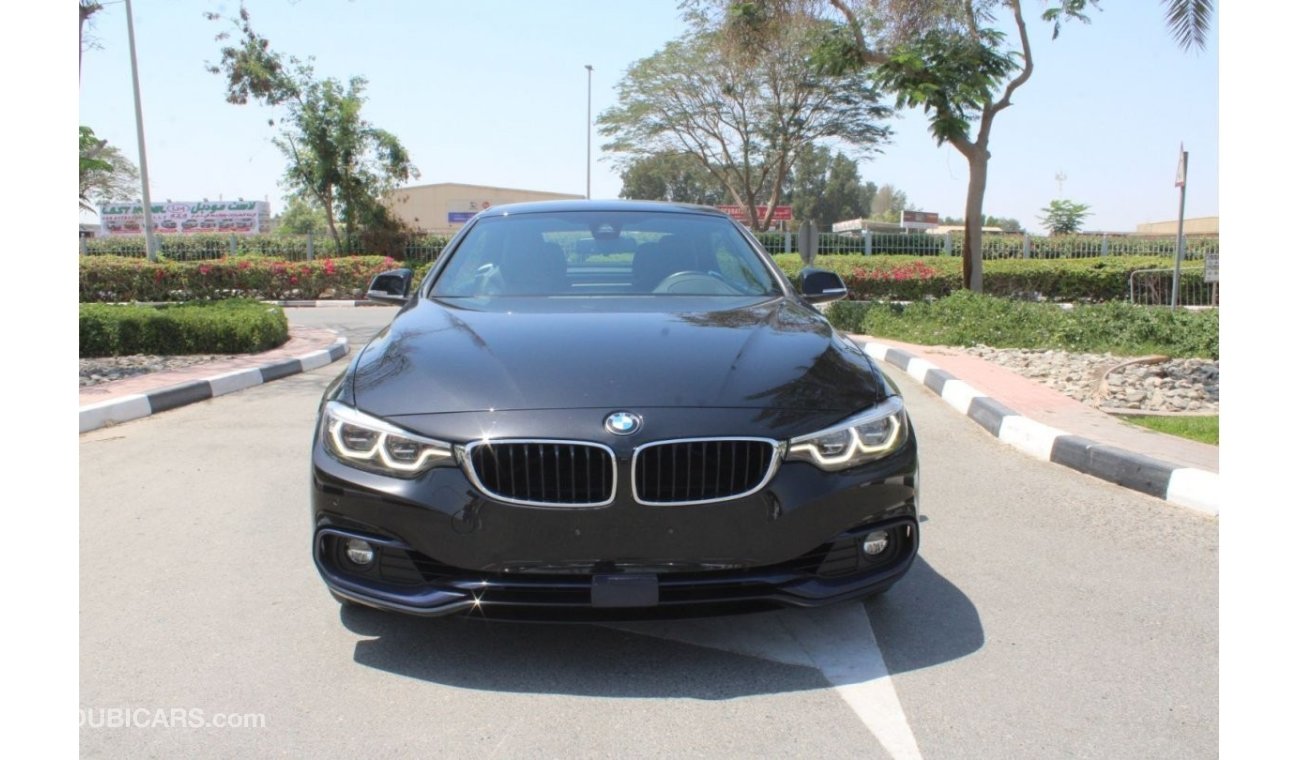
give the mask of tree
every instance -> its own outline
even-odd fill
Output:
[[[931,133],[939,144],[951,144],[967,161],[969,169],[963,244],[963,280],[966,288],[982,292],[982,236],[983,204],[991,155],[988,148],[995,116],[1011,105],[1012,95],[1028,81],[1033,71],[1033,57],[1020,0],[992,3],[973,0],[938,4],[935,11],[913,27],[913,18],[905,16],[886,22],[885,29],[902,30],[881,60],[880,53],[868,44],[862,24],[844,2],[832,1],[842,14],[855,45],[831,60],[832,66],[876,64],[876,80],[897,96],[899,106],[921,107],[929,116]],[[1087,20],[1083,13],[1089,0],[1059,0],[1059,6],[1047,8],[1042,17],[1058,25],[1064,20]],[[988,25],[996,19],[993,11],[999,4],[1009,11],[1019,44],[1005,46],[1005,33]]]
[[[835,222],[865,217],[877,187],[872,183],[861,183],[857,164],[850,156],[838,151],[833,155],[828,147],[817,145],[805,149],[796,156],[782,201],[792,206],[792,215],[796,223],[812,219],[821,231],[829,231]]]
[[[135,166],[119,149],[96,137],[92,129],[82,125],[79,129],[79,196],[86,207],[93,208],[93,202],[131,199],[138,196],[140,190],[139,173]]]
[[[290,199],[288,204],[283,213],[276,219],[275,232],[279,234],[295,234],[299,235],[310,233],[320,234],[329,230],[323,209],[306,198],[300,197],[295,197]]]
[[[254,32],[247,9],[242,4],[235,26],[239,35],[235,44],[222,47],[220,64],[207,66],[210,72],[227,77],[227,102],[243,106],[251,100],[283,109],[278,135],[272,140],[288,160],[283,184],[295,194],[317,203],[325,215],[326,225],[338,250],[350,249],[359,231],[382,236],[402,226],[381,200],[384,193],[420,175],[398,137],[361,119],[366,79],[353,76],[346,84],[334,78],[317,79],[311,65],[294,57],[285,58],[270,49],[269,41]],[[216,39],[225,41],[230,36],[223,32]],[[219,14],[207,14],[208,19],[220,19]]]
[[[1019,221],[1013,218],[1001,218],[991,215],[986,215],[983,224],[984,227],[996,227],[1005,232],[1014,233],[1019,233],[1023,232],[1023,228]],[[960,217],[944,217],[941,222],[946,225],[960,225],[964,226],[964,218]]]
[[[714,206],[724,204],[729,200],[727,189],[690,154],[677,153],[640,156],[625,163],[621,176],[622,186],[619,197],[630,199],[671,201]]]
[[[1041,210],[1045,213],[1039,219],[1052,235],[1072,234],[1081,231],[1083,219],[1090,215],[1088,205],[1067,200],[1052,200],[1047,207]]]
[[[822,71],[834,72],[873,68],[876,82],[897,95],[897,106],[920,106],[930,115],[930,130],[940,145],[950,143],[966,158],[970,169],[965,217],[967,224],[963,253],[963,278],[967,288],[982,290],[982,238],[980,224],[990,153],[987,145],[995,116],[1011,105],[1011,97],[1033,74],[1033,59],[1020,0],[696,0],[692,1],[698,7],[721,7],[749,36],[778,26],[788,18],[807,15],[836,18],[841,24],[826,35],[815,56]],[[1203,47],[1213,9],[1212,0],[1161,0],[1166,7],[1167,27],[1184,48]],[[1052,0],[1041,16],[1053,24],[1053,39],[1067,20],[1088,23],[1087,6],[1099,7],[1099,0]],[[1010,18],[1016,41],[1006,45],[1006,33],[990,26],[1000,18]]]
[[[877,190],[870,208],[870,218],[874,220],[898,223],[902,212],[907,209],[908,203],[906,193],[887,183],[883,185]]]
[[[733,203],[746,208],[751,226],[760,231],[769,226],[795,156],[802,149],[827,139],[837,139],[866,153],[889,134],[878,122],[890,114],[864,72],[817,74],[809,65],[819,26],[806,18],[796,18],[773,33],[769,43],[761,46],[730,46],[718,26],[696,17],[693,30],[631,66],[618,86],[618,103],[598,117],[601,134],[612,139],[603,149],[627,156],[627,160],[668,153],[689,155],[726,190]],[[768,212],[760,219],[757,209],[765,204]]]
[[[825,225],[820,228],[828,231],[834,222],[864,217],[867,207],[862,206],[863,189],[857,163],[844,153],[837,152],[830,165],[825,193],[822,202],[823,214],[818,223]]]
[[[990,226],[997,227],[1008,233],[1020,233],[1024,231],[1023,227],[1018,220],[1010,217],[1004,218],[1000,218],[992,216],[986,217],[985,226]]]
[[[825,229],[823,200],[827,186],[827,175],[830,169],[831,157],[829,148],[819,145],[805,147],[796,154],[787,182],[787,189],[782,200],[792,207],[792,216],[795,222],[800,223],[806,220],[813,220],[820,229]]]
[[[1182,49],[1189,50],[1194,47],[1204,51],[1214,7],[1212,0],[1162,0],[1162,4],[1166,7],[1166,20],[1168,28]]]
[[[874,182],[868,181],[863,183],[859,187],[859,199],[858,206],[862,211],[863,216],[869,216],[878,188]]]
[[[96,0],[78,0],[79,4],[79,75],[80,71],[82,58],[86,49],[97,46],[97,41],[92,37],[86,35],[87,22],[91,20],[94,15],[103,9],[102,4]]]

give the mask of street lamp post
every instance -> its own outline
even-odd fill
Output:
[[[142,185],[143,219],[146,242],[146,251],[147,259],[152,262],[157,260],[157,249],[152,217],[147,164],[140,92],[131,0],[126,0],[125,6],[127,22],[129,47],[140,165],[140,170]]]
[[[586,198],[591,199],[591,127],[592,123],[591,110],[592,76],[593,67],[588,63],[585,67],[588,73],[587,133],[587,152],[586,175]]]

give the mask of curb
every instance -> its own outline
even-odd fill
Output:
[[[978,424],[1001,441],[1040,460],[1053,462],[1124,487],[1212,516],[1219,515],[1219,473],[1171,464],[1152,457],[1096,442],[1049,426],[1022,415],[927,360],[888,345],[859,339],[864,349],[872,358],[896,366],[937,395],[946,403]]]
[[[384,304],[364,299],[356,300],[330,300],[270,300],[261,302],[270,305],[291,308],[305,308],[309,307],[336,308],[391,306],[393,304]]]
[[[79,407],[79,425],[81,434],[110,424],[129,421],[269,382],[327,365],[346,355],[349,350],[347,337],[339,336],[328,348],[315,350],[299,356],[264,365],[228,372],[204,379],[187,382],[140,394],[132,395]]]

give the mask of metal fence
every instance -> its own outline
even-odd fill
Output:
[[[1115,255],[1152,255],[1174,257],[1177,246],[1177,237],[1157,237],[1114,235],[1037,236],[994,233],[982,237],[982,259],[1048,259],[1100,257]],[[917,233],[865,233],[860,234],[820,233],[818,255],[904,255],[927,256],[960,255],[964,242],[964,232],[951,232],[940,235]],[[1218,253],[1218,236],[1185,238],[1185,260],[1201,260],[1208,251]],[[758,236],[770,253],[797,253],[794,233],[763,233]]]
[[[1149,306],[1170,306],[1173,302],[1173,268],[1140,270],[1132,272],[1129,277],[1129,297],[1130,303]],[[1179,279],[1178,296],[1178,304],[1185,306],[1219,307],[1219,282],[1205,282],[1200,272],[1190,272],[1184,271]]]

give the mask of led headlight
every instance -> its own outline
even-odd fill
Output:
[[[880,404],[830,428],[790,440],[785,457],[786,461],[807,461],[824,470],[832,471],[857,466],[888,455],[899,449],[906,442],[907,424],[902,399],[894,395]]]
[[[342,404],[332,401],[327,403],[324,411],[321,432],[326,449],[339,460],[360,469],[398,477],[410,478],[435,466],[454,465],[454,455],[450,444],[420,436]]]

